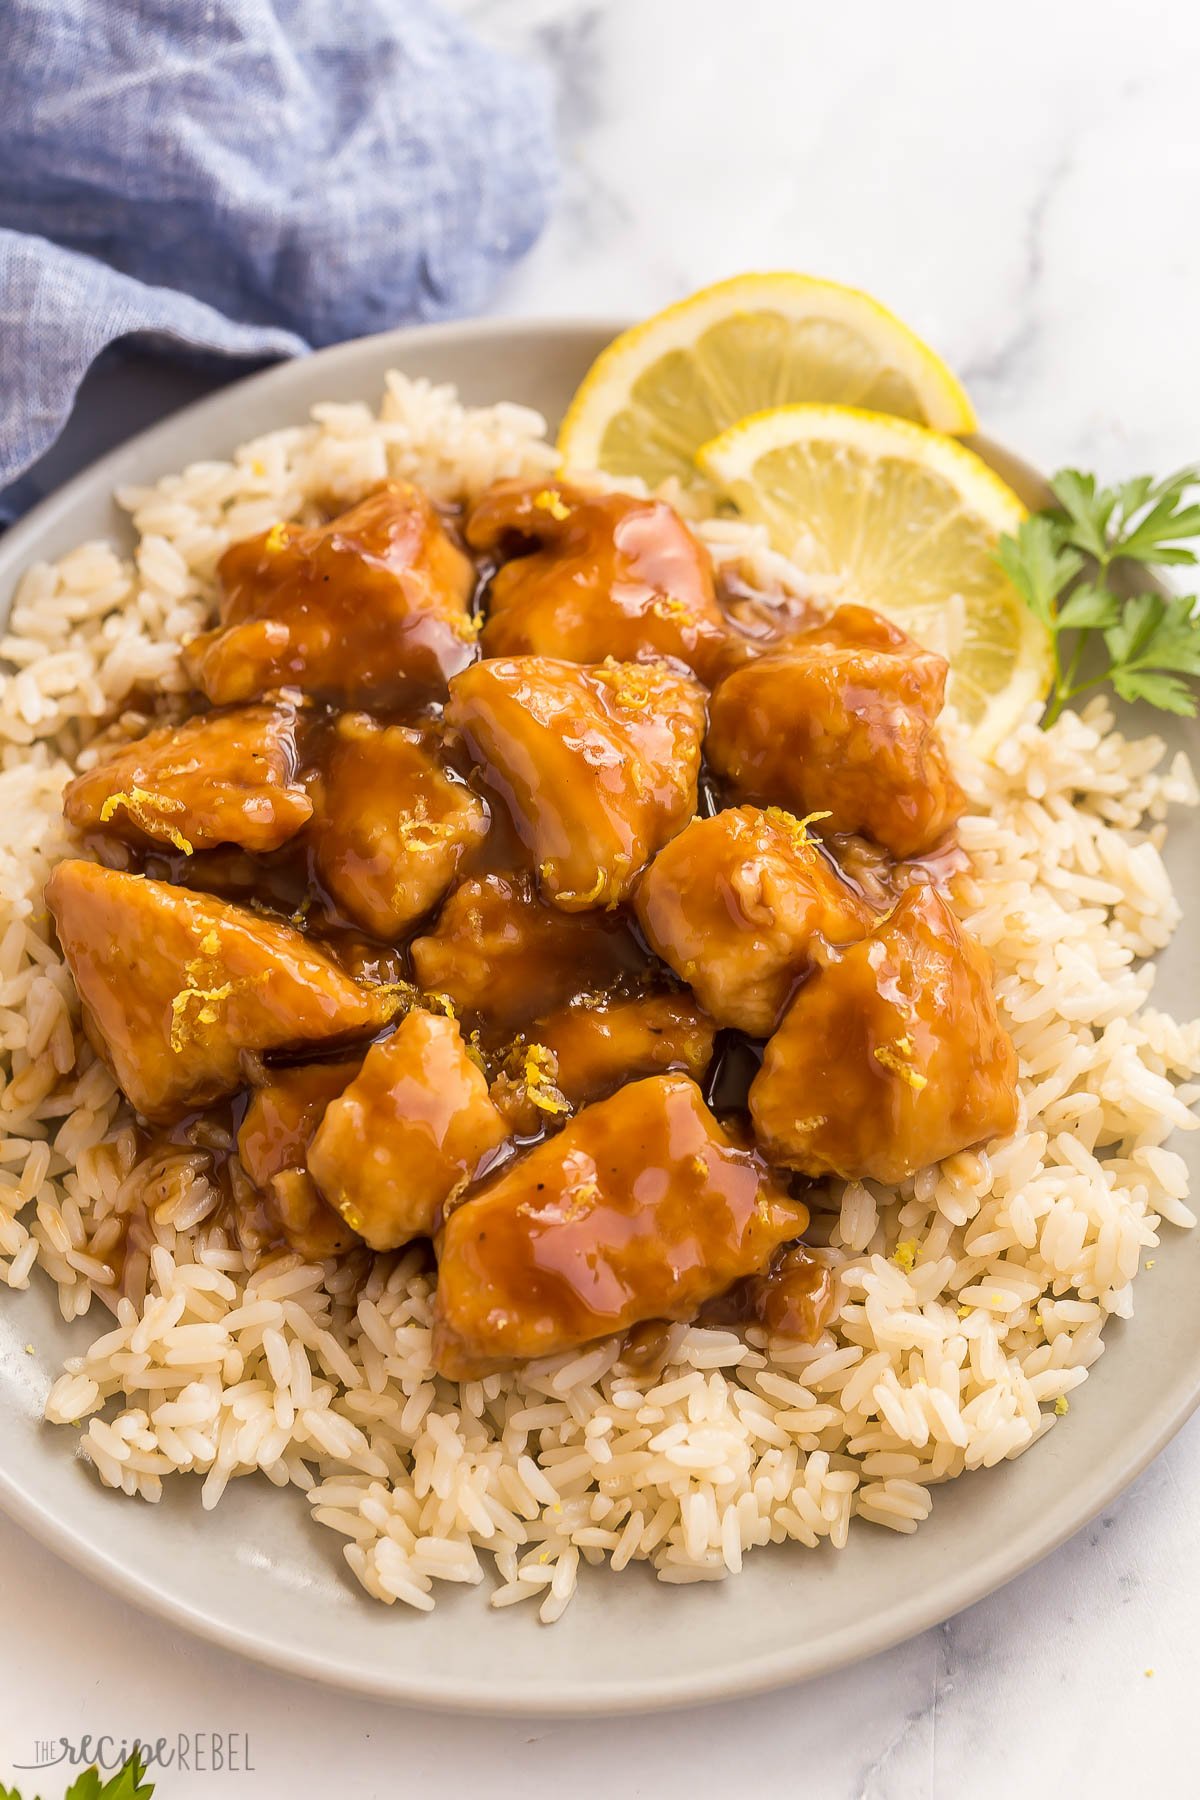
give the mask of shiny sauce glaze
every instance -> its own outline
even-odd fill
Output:
[[[463,519],[398,484],[324,526],[277,528],[223,558],[220,624],[189,648],[185,663],[199,690],[153,727],[166,737],[224,723],[235,750],[263,723],[230,707],[282,709],[291,724],[270,740],[270,769],[234,755],[206,837],[188,841],[185,828],[215,778],[200,749],[190,796],[187,764],[111,733],[111,803],[103,760],[74,801],[86,855],[107,869],[223,901],[298,934],[358,984],[393,997],[391,1016],[350,1043],[246,1046],[235,1091],[162,1125],[139,1126],[140,1155],[165,1163],[190,1156],[219,1188],[218,1221],[252,1254],[341,1255],[373,1234],[348,1200],[332,1207],[306,1167],[310,1145],[345,1097],[384,1091],[372,1068],[412,1006],[454,1022],[452,1053],[477,1073],[480,1153],[425,1224],[442,1260],[441,1369],[457,1375],[626,1329],[630,1362],[651,1363],[667,1319],[693,1319],[815,1341],[835,1301],[830,1266],[800,1242],[812,1183],[802,1169],[769,1168],[755,1143],[748,1101],[766,1040],[703,1013],[682,975],[654,952],[633,903],[640,869],[690,819],[715,819],[742,798],[712,766],[700,741],[708,687],[820,629],[817,609],[714,574],[704,548],[663,504],[505,482]],[[899,860],[862,835],[811,836],[811,854],[864,932],[913,884],[945,888],[966,864],[948,829],[922,853]],[[477,711],[445,684],[485,658],[518,659],[499,698],[472,672]],[[576,880],[600,793],[612,816],[598,822],[595,893]],[[559,808],[547,826],[535,783],[563,741],[568,752],[545,786]],[[396,1170],[374,1170],[383,1218],[395,1204]],[[605,1120],[644,1092],[647,1109],[615,1134]],[[813,961],[798,955],[785,1002],[810,978]],[[660,722],[669,700],[687,719],[673,738]],[[112,1267],[144,1236],[134,1215]],[[147,784],[165,766],[172,799]]]

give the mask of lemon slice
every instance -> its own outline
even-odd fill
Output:
[[[856,405],[926,423],[952,433],[974,431],[975,416],[964,389],[943,362],[897,318],[868,295],[832,282],[792,273],[748,274],[708,287],[621,334],[597,359],[574,397],[560,430],[558,446],[564,464],[573,469],[600,469],[617,476],[639,476],[653,488],[669,476],[695,480],[693,457],[697,448],[740,419],[765,408],[801,401]]]
[[[920,643],[945,655],[951,666],[947,702],[969,729],[975,749],[985,755],[999,743],[1032,700],[1044,699],[1051,685],[1053,662],[1050,634],[1025,605],[995,559],[998,536],[1015,531],[1026,514],[1020,499],[972,451],[948,436],[902,420],[845,407],[798,404],[763,412],[732,427],[697,451],[697,464],[746,517],[765,523],[773,544],[806,571],[825,579],[834,598],[859,599],[895,621]]]

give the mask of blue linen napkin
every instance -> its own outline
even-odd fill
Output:
[[[0,491],[37,460],[61,431],[81,378],[104,347],[137,333],[161,349],[257,359],[284,356],[407,321],[439,319],[481,308],[502,271],[531,245],[546,218],[554,180],[551,94],[545,74],[482,44],[431,0],[57,0],[0,0]]]

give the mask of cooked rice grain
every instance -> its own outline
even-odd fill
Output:
[[[91,735],[149,684],[179,690],[178,644],[210,617],[215,561],[233,538],[355,500],[388,475],[416,476],[445,501],[473,495],[497,477],[552,468],[541,420],[521,407],[464,410],[449,390],[391,375],[379,416],[360,405],[320,406],[309,426],[273,433],[218,461],[121,495],[138,537],[132,562],[95,543],[23,577],[0,652],[10,665],[0,697],[0,1276],[22,1288],[37,1263],[56,1283],[64,1318],[80,1316],[98,1294],[116,1318],[53,1384],[47,1419],[83,1426],[82,1446],[103,1482],[154,1502],[165,1474],[198,1473],[210,1508],[230,1480],[256,1471],[306,1491],[314,1520],[342,1537],[347,1563],[369,1595],[427,1612],[439,1582],[475,1584],[493,1571],[492,1606],[531,1602],[549,1623],[568,1606],[582,1563],[650,1560],[665,1583],[723,1579],[768,1542],[844,1545],[854,1517],[909,1533],[930,1513],[932,1485],[1021,1453],[1055,1424],[1059,1408],[1102,1352],[1105,1319],[1130,1314],[1133,1277],[1164,1221],[1190,1227],[1186,1167],[1165,1139],[1193,1123],[1200,1031],[1150,1007],[1153,964],[1180,916],[1161,858],[1167,806],[1197,802],[1190,768],[1153,738],[1124,739],[1102,701],[1042,732],[1030,718],[986,769],[952,746],[973,809],[961,826],[973,869],[958,895],[963,918],[995,958],[1000,1001],[1021,1055],[1021,1119],[1014,1137],[923,1171],[896,1191],[857,1181],[830,1193],[813,1227],[839,1272],[839,1315],[815,1346],[678,1326],[659,1375],[630,1375],[612,1342],[454,1388],[431,1371],[431,1279],[418,1252],[311,1267],[289,1255],[255,1270],[215,1221],[218,1197],[195,1152],[138,1158],[137,1142],[110,1076],[88,1047],[40,895],[49,869],[70,843],[59,813],[62,785]],[[701,526],[715,554],[771,591],[820,591],[768,549],[759,530],[717,520]]]

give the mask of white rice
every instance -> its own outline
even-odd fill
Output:
[[[438,1583],[490,1583],[493,1607],[530,1602],[549,1623],[568,1606],[582,1563],[651,1561],[664,1583],[722,1579],[767,1542],[844,1545],[854,1518],[909,1533],[930,1513],[933,1484],[1021,1453],[1051,1428],[1102,1349],[1105,1319],[1132,1311],[1132,1280],[1164,1221],[1190,1227],[1185,1165],[1165,1140],[1194,1122],[1200,1024],[1180,1025],[1148,1005],[1156,953],[1180,918],[1160,855],[1167,805],[1196,803],[1195,783],[1182,757],[1165,770],[1159,741],[1123,739],[1102,701],[1044,733],[1029,719],[987,769],[954,752],[973,807],[961,827],[974,872],[958,894],[964,919],[995,958],[1000,1003],[1021,1055],[1021,1121],[1013,1137],[923,1171],[897,1191],[851,1182],[813,1222],[840,1276],[837,1319],[814,1346],[677,1326],[660,1375],[621,1372],[614,1342],[456,1387],[433,1376],[430,1360],[431,1278],[419,1253],[308,1266],[292,1255],[254,1269],[212,1220],[218,1203],[199,1154],[180,1152],[139,1167],[126,1108],[79,1030],[73,986],[51,939],[41,888],[69,839],[59,815],[61,786],[97,724],[127,703],[138,682],[178,689],[177,645],[209,617],[215,561],[230,540],[362,495],[387,475],[414,475],[447,500],[472,495],[496,477],[552,467],[541,419],[517,406],[465,411],[449,391],[391,375],[379,417],[362,405],[318,407],[313,421],[121,497],[138,535],[132,562],[96,543],[24,576],[0,652],[10,665],[0,694],[0,1278],[22,1289],[38,1265],[56,1284],[64,1318],[85,1314],[98,1295],[116,1314],[52,1386],[46,1417],[83,1427],[82,1446],[103,1483],[156,1501],[165,1475],[196,1473],[211,1508],[230,1479],[254,1472],[306,1492],[316,1522],[343,1537],[346,1562],[371,1596],[427,1612]],[[702,527],[718,557],[779,588],[807,586],[750,528],[715,521]],[[112,1262],[127,1251],[120,1297]]]

